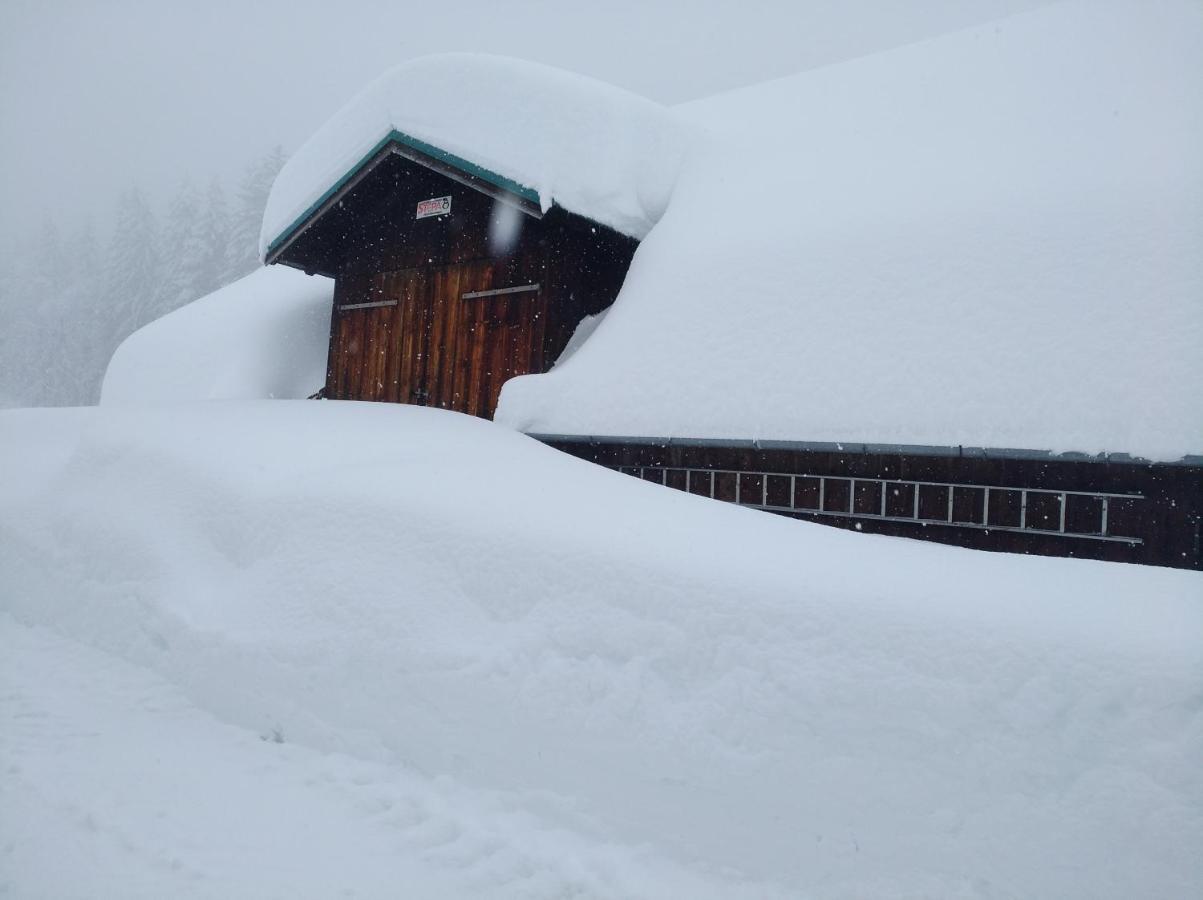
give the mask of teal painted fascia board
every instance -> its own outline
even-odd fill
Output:
[[[480,179],[520,197],[538,206],[540,202],[539,194],[534,190],[508,178],[404,133],[392,130],[387,140],[406,145],[464,173]]]
[[[534,190],[506,177],[412,136],[394,129],[379,141],[354,165],[269,244],[265,256],[269,258],[280,246],[288,241],[328,200],[336,194],[387,146],[394,143],[406,146],[450,167],[509,192],[537,206],[541,205],[539,194]]]

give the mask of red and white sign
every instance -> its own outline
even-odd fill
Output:
[[[416,211],[416,219],[421,219],[429,217],[449,214],[451,210],[451,196],[444,196],[442,197],[434,198],[421,201],[417,204]]]

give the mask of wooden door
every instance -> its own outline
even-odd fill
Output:
[[[334,312],[326,394],[334,399],[372,400],[434,406],[492,418],[503,383],[513,376],[542,371],[546,302],[542,287],[511,264],[482,260],[436,268],[403,270],[376,275],[344,290]]]
[[[392,401],[416,405],[430,405],[429,386],[431,332],[434,324],[434,312],[429,273],[422,269],[409,269],[390,273],[386,277],[386,290],[399,301],[396,316],[398,325],[392,346],[394,365],[397,375],[397,386]]]
[[[360,278],[351,280],[337,289],[332,319],[330,347],[327,376],[327,396],[336,399],[373,400],[384,399],[388,391],[385,369],[391,341],[393,307],[381,293],[381,279]]]
[[[398,273],[386,273],[368,277],[349,278],[337,287],[332,319],[326,395],[333,399],[397,402],[399,398],[400,359],[395,349],[401,336],[401,294],[398,290]]]
[[[542,351],[546,301],[539,284],[523,276],[517,267],[487,259],[435,269],[429,279],[434,312],[430,331],[427,378],[428,404],[488,418],[492,418],[503,383],[513,376],[542,371]]]
[[[543,352],[546,301],[543,292],[532,282],[510,286],[533,289],[472,298],[462,301],[471,306],[467,318],[472,324],[470,332],[475,352],[472,367],[470,401],[473,405],[464,411],[491,419],[495,411],[503,384],[512,377],[543,371]]]

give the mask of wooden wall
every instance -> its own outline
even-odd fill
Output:
[[[546,438],[547,443],[575,456],[674,488],[838,527],[935,541],[973,548],[1027,554],[1069,556],[1203,570],[1200,541],[1203,524],[1203,466],[1046,458],[1020,458],[1006,455],[863,452],[721,444],[717,442],[624,442],[618,439]],[[1105,494],[1126,496],[1107,498],[1105,523],[1101,517]]]
[[[336,286],[326,394],[329,398],[397,402],[436,406],[480,416],[492,416],[503,382],[514,375],[543,371],[547,292],[540,290],[464,300],[462,295],[515,284],[534,284],[539,273],[527,274],[516,264],[484,259],[438,267],[413,268],[339,279]],[[341,307],[384,302],[392,305],[346,309]]]
[[[492,223],[504,211],[492,196],[400,156],[384,155],[373,169],[287,248],[280,261],[306,270],[331,274],[336,281],[325,397],[423,404],[492,417],[503,382],[516,375],[545,371],[552,366],[582,318],[606,308],[617,296],[637,242],[556,207],[540,218],[517,212],[520,230],[512,244],[502,249],[489,239]],[[414,209],[419,200],[451,196],[451,214],[417,220]],[[463,295],[515,287],[527,290],[478,298]]]

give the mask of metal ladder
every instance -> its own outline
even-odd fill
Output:
[[[1142,539],[1111,533],[1111,503],[1145,500],[1143,494],[1102,492],[911,480],[715,469],[648,466],[613,466],[617,470],[647,481],[718,499],[719,477],[728,477],[734,480],[734,504],[775,512],[908,523],[920,526],[939,526],[1013,532],[1140,545]],[[1071,497],[1098,501],[1097,528],[1068,530],[1067,512]],[[1009,497],[1017,493],[1019,497],[1019,524],[991,523],[991,499],[1005,494]],[[1048,527],[1028,520],[1031,498],[1054,498],[1058,513],[1055,527]],[[955,518],[954,510],[958,490],[981,492],[980,521]],[[923,488],[947,491],[947,498],[939,516],[921,515],[920,501]],[[890,489],[908,489],[911,494],[909,508],[903,513],[887,510]],[[872,509],[857,508],[857,485],[875,485],[879,496]],[[812,506],[798,504],[798,484],[818,482],[818,503]],[[828,509],[829,484],[847,488],[848,498],[846,507]],[[789,504],[770,503],[770,494],[778,498],[784,489],[788,491]],[[759,480],[759,489],[744,490],[744,478]],[[782,479],[771,491],[770,479]]]

